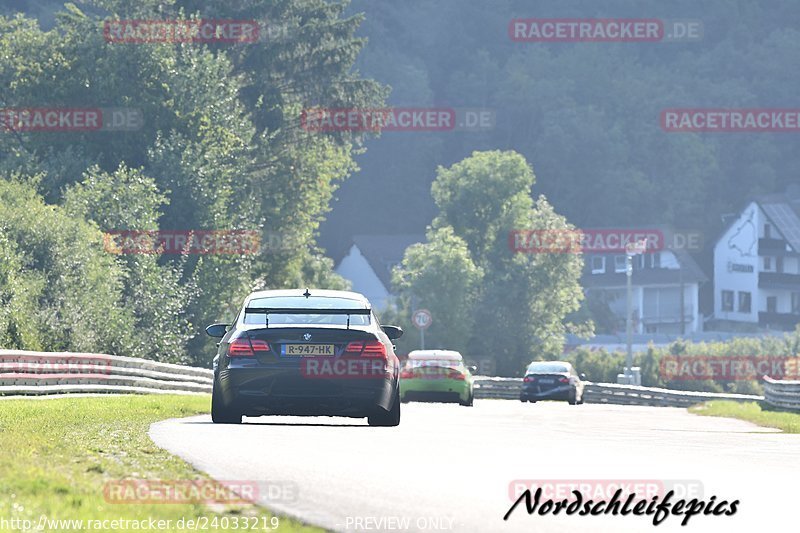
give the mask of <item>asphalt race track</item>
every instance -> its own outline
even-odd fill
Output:
[[[800,435],[788,435],[740,421],[690,415],[684,409],[595,405],[570,406],[565,403],[522,404],[516,401],[478,400],[473,408],[439,404],[405,403],[399,428],[371,428],[359,419],[279,417],[247,418],[242,426],[213,425],[208,416],[164,421],[151,427],[151,436],[158,445],[182,457],[219,480],[249,480],[261,483],[258,502],[278,512],[335,531],[456,531],[460,532],[671,531],[785,531],[798,512],[797,484],[800,479]],[[703,491],[689,496],[741,501],[736,516],[693,516],[686,527],[680,527],[681,517],[671,516],[656,528],[647,516],[528,516],[522,503],[505,522],[502,518],[512,504],[510,485],[516,480],[660,480],[679,491]]]

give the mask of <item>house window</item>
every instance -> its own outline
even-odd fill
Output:
[[[738,312],[743,313],[751,313],[751,292],[741,291],[738,294]]]
[[[768,238],[767,239],[771,238],[771,227],[769,224],[765,224],[764,227],[764,238]]]
[[[592,274],[597,274],[605,272],[605,256],[592,256],[591,261],[591,268]]]
[[[626,256],[622,255],[615,255],[614,258],[615,272],[619,273],[622,272],[626,272]]]
[[[764,271],[771,271],[772,269],[772,258],[770,257],[764,257],[763,260],[763,267]]]
[[[791,312],[794,314],[800,314],[800,292],[792,292],[791,295]]]
[[[652,254],[651,255],[651,260],[653,268],[661,268],[661,256],[660,252],[656,252]]]
[[[776,272],[781,273],[783,272],[783,257],[776,257],[775,264],[775,268]]]
[[[776,313],[777,311],[777,297],[775,296],[768,296],[767,299],[767,312],[772,313]]]
[[[728,290],[721,290],[721,311],[734,311],[734,291]]]

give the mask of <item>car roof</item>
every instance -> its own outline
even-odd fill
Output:
[[[415,350],[409,353],[408,358],[416,360],[425,359],[449,360],[462,361],[463,357],[459,352],[450,350]]]
[[[265,290],[252,292],[247,298],[247,302],[256,299],[275,297],[304,297],[307,290],[312,297],[335,298],[340,298],[353,300],[362,303],[365,308],[371,308],[370,303],[365,296],[357,292],[319,289],[304,289],[297,289]]]

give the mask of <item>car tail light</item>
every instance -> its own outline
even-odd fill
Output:
[[[448,375],[450,379],[459,380],[465,380],[466,375],[456,371],[457,372],[452,372]]]
[[[401,371],[400,376],[401,378],[410,379],[414,377],[414,372],[409,369],[405,369]]]
[[[362,353],[363,356],[372,357],[386,357],[387,353],[385,345],[379,341],[368,341],[364,343],[364,349]]]
[[[366,357],[381,357],[386,358],[387,356],[386,347],[380,341],[374,340],[376,341],[360,341],[350,342],[346,347],[345,352],[351,354],[357,354]]]
[[[270,351],[270,346],[266,341],[257,339],[250,339],[250,342],[254,351],[256,352],[263,351]]]
[[[558,381],[562,383],[567,383],[569,382],[569,378],[565,377],[560,377]]]
[[[228,357],[254,357],[256,352],[269,351],[269,344],[265,341],[257,339],[250,339],[246,337],[238,337],[240,338],[233,339],[229,345],[227,353]]]
[[[532,376],[526,376],[523,378],[523,382],[535,382],[536,380],[536,378]]]

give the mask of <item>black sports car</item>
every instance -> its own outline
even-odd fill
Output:
[[[533,403],[540,400],[567,400],[570,405],[583,404],[584,381],[587,377],[583,374],[578,374],[570,363],[559,361],[552,361],[548,362],[532,362],[526,370],[520,394],[520,400],[524,402],[529,401]]]
[[[286,415],[366,417],[370,426],[396,426],[400,423],[399,364],[391,341],[404,333],[399,327],[380,325],[366,297],[354,292],[300,289],[259,291],[247,297],[233,324],[214,324],[205,328],[208,335],[222,338],[214,362],[214,379],[211,410],[213,423],[240,424],[243,416]]]

